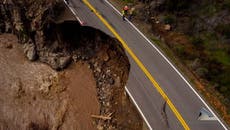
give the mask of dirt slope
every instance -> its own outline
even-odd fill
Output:
[[[8,34],[0,35],[0,71],[1,75],[0,80],[0,128],[5,130],[6,129],[79,129],[83,130],[90,129],[142,129],[142,121],[133,105],[125,95],[124,92],[125,79],[127,79],[128,71],[121,71],[124,70],[129,70],[122,64],[127,63],[120,55],[117,50],[109,45],[102,45],[98,49],[97,53],[94,57],[87,60],[79,60],[64,71],[58,72],[54,70],[45,64],[37,62],[29,62],[23,54],[23,49],[21,45],[17,43],[17,40],[15,36]],[[112,119],[110,120],[96,119],[91,117],[91,115],[99,115],[106,116],[111,114]]]
[[[65,7],[61,1],[50,0],[36,1],[32,0],[26,1],[20,1],[12,0],[12,3],[3,6],[0,0],[0,14],[3,18],[4,23],[0,27],[2,34],[0,37],[0,44],[1,48],[0,55],[0,71],[1,75],[0,80],[0,129],[32,129],[36,130],[51,129],[89,130],[94,129],[105,130],[109,129],[114,130],[134,130],[142,129],[142,120],[134,106],[126,96],[124,88],[127,80],[130,66],[126,55],[123,49],[117,40],[96,29],[89,27],[83,27],[71,17],[70,13]],[[112,117],[106,120],[92,117],[91,115]],[[17,37],[10,35],[4,33],[14,33]],[[25,59],[27,59],[35,62],[30,62]],[[6,30],[6,25],[10,26]]]
[[[100,108],[97,98],[96,85],[92,72],[86,64],[79,62],[71,66],[70,68],[63,72],[57,72],[48,66],[42,63],[31,63],[24,57],[22,48],[17,43],[15,36],[3,34],[5,35],[0,35],[0,74],[1,72],[0,81],[0,119],[0,130],[13,129],[83,129],[96,129],[96,125],[93,125],[93,120],[90,115],[93,114],[99,114]]]

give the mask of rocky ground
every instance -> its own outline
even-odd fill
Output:
[[[0,80],[0,129],[83,129],[81,130],[90,129],[133,129],[142,129],[142,121],[136,109],[125,94],[124,87],[128,78],[129,68],[129,63],[123,49],[119,44],[117,40],[112,38],[100,31],[89,27],[81,27],[73,18],[65,6],[61,1],[35,1],[31,0],[27,1],[13,1],[7,5],[1,3],[1,11],[0,15],[4,18],[1,25],[0,46],[0,71],[1,75]]]
[[[82,62],[79,62],[73,65],[65,71],[61,72],[57,72],[45,64],[37,62],[29,62],[23,54],[23,49],[17,42],[16,37],[10,34],[4,34],[0,36],[0,70],[1,74],[0,81],[0,120],[0,130],[13,129],[32,129],[36,130],[55,129],[96,129],[96,127],[93,123],[93,119],[91,118],[91,114],[100,115],[100,106],[97,98],[96,83],[94,79],[92,71],[88,69],[88,65]]]

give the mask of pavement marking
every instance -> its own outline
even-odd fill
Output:
[[[177,69],[168,59],[150,40],[139,30],[136,26],[127,19],[126,20],[131,26],[150,44],[166,61],[177,73],[185,82],[195,94],[202,102],[208,109],[217,119],[217,120],[222,126],[225,130],[228,130],[226,126],[223,123],[213,111],[204,100],[192,86],[185,78]],[[109,5],[121,16],[123,15],[107,0],[104,1]]]
[[[141,110],[137,103],[134,99],[132,95],[129,91],[127,87],[125,85],[125,89],[131,99],[138,110],[142,117],[146,123],[149,129],[149,130],[153,130],[151,126],[147,120],[145,116]],[[76,19],[77,17],[77,20],[81,23],[82,22],[75,12],[74,10],[76,9],[73,10],[66,2],[67,1],[64,1],[65,3],[71,11],[75,16]]]
[[[127,87],[125,85],[125,89],[131,99],[136,107],[137,107],[138,110],[141,115],[146,123],[149,129],[150,130],[152,130],[152,127],[151,126],[144,115],[140,108],[134,99],[132,95],[129,91]]]
[[[73,13],[75,17],[82,26],[84,23],[77,15],[75,11],[76,11],[76,10],[69,6],[69,4],[64,0],[64,2],[66,5],[71,11]]]
[[[167,103],[174,114],[180,122],[184,129],[186,130],[190,130],[189,126],[187,124],[176,108],[168,97],[156,81],[152,76],[150,73],[143,64],[137,57],[120,36],[112,27],[99,13],[88,1],[89,0],[82,0],[87,7],[88,5],[88,7],[103,23],[113,34],[121,43],[126,50],[134,60],[141,69],[149,79],[152,83],[153,85]]]

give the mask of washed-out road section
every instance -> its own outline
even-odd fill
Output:
[[[127,21],[123,21],[121,17],[117,11],[105,0],[87,0],[97,11],[115,30],[128,45],[155,79],[162,89],[173,103],[177,110],[185,121],[191,130],[222,130],[227,129],[220,120],[220,119],[212,121],[202,121],[198,120],[199,114],[201,109],[204,108],[210,111],[210,109],[191,87],[187,82],[185,78],[182,77],[178,70],[173,67],[172,63],[168,61],[156,47],[152,44],[133,26]],[[170,129],[175,130],[184,129],[180,122],[177,118],[164,99],[158,92],[142,70],[140,68],[129,54],[127,52],[131,66],[130,74],[126,89],[133,98],[138,106],[143,117],[151,129],[158,130],[165,130]],[[79,0],[70,0],[69,5],[72,11],[78,19],[82,24],[84,26],[90,26],[101,30],[113,37],[115,37],[96,15],[93,11],[86,6],[83,1]]]

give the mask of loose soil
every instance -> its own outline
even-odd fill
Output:
[[[71,13],[61,1],[40,1],[32,0],[19,2],[14,0],[6,9],[1,7],[1,13],[8,24],[3,24],[2,27],[6,25],[13,25],[16,23],[17,26],[9,26],[12,31],[7,32],[17,34],[18,40],[13,34],[5,34],[4,29],[2,31],[3,35],[0,35],[0,71],[1,75],[0,80],[0,129],[53,129],[72,129],[89,130],[93,129],[106,130],[138,130],[143,128],[143,122],[135,107],[126,95],[124,87],[127,81],[130,67],[128,60],[123,48],[116,39],[112,38],[101,31],[90,27],[83,27],[76,21]],[[107,117],[112,118],[107,120],[92,117],[92,115]],[[26,9],[22,9],[26,4]],[[32,3],[39,2],[36,4]]]
[[[42,63],[30,62],[27,60],[23,54],[23,50],[17,42],[16,36],[5,34],[0,36],[0,74],[1,72],[0,81],[0,128],[1,130],[12,129],[80,129],[84,130],[89,129],[91,130],[96,129],[90,114],[99,114],[100,110],[100,106],[97,99],[96,84],[92,72],[88,67],[88,65],[81,62],[71,65],[66,71],[60,72],[56,72],[47,65]]]
[[[21,45],[17,43],[17,38],[11,34],[4,34],[0,36],[0,71],[1,75],[0,80],[0,129],[4,130],[9,129],[71,129],[87,130],[100,129],[142,129],[142,121],[135,107],[125,95],[123,87],[124,83],[121,79],[126,77],[120,77],[120,73],[125,73],[120,70],[123,61],[118,62],[107,58],[115,55],[116,51],[108,51],[108,47],[102,47],[97,57],[92,59],[90,62],[81,60],[72,64],[66,69],[62,71],[56,71],[46,64],[38,62],[30,62],[23,54],[23,49]],[[101,115],[105,116],[111,112],[113,119],[108,121],[92,118],[91,115]],[[112,81],[106,79],[102,80],[103,75],[106,77],[110,75],[116,80]],[[102,67],[100,62],[110,60]],[[102,82],[109,82],[109,84],[103,83],[99,85]],[[108,56],[106,52],[110,52]],[[97,61],[96,65],[93,61]],[[109,68],[104,66],[110,66],[110,70]],[[113,65],[118,66],[113,68]],[[99,68],[102,71],[99,73]],[[99,74],[102,72],[106,74]]]

